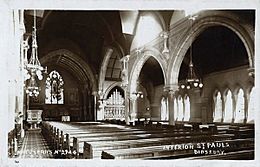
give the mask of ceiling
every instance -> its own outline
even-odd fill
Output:
[[[104,49],[108,46],[112,46],[117,49],[111,57],[106,74],[106,78],[111,80],[120,78],[120,67],[119,59],[123,56],[121,52],[127,50],[126,43],[131,41],[131,37],[126,38],[126,34],[122,34],[122,28],[120,15],[120,11],[73,11],[67,10],[65,11],[59,10],[53,11],[45,11],[40,13],[37,18],[39,54],[40,57],[44,56],[50,51],[56,49],[54,48],[66,47],[77,53],[89,64],[95,75],[98,75],[103,58]],[[202,76],[204,76],[213,72],[219,71],[248,64],[248,57],[244,46],[242,42],[234,32],[222,26],[214,26],[207,29],[198,36],[192,45],[192,52],[194,65],[198,73]],[[160,66],[154,58],[149,58],[142,68],[141,75],[144,80],[149,80],[156,86],[164,83],[164,77]],[[189,56],[188,57],[190,51],[188,51],[182,64],[180,70],[179,79],[185,79],[187,75]],[[255,15],[254,11],[244,11],[236,11],[238,17],[243,17],[249,21],[254,23]],[[170,20],[172,13],[171,11],[161,11],[156,13],[161,15],[165,22],[166,26],[170,25]],[[25,14],[25,24],[27,32],[31,32],[32,22],[32,15],[28,14]],[[121,45],[121,49],[116,45],[117,43]]]
[[[60,47],[66,47],[79,54],[91,67],[93,71],[97,74],[99,70],[102,63],[103,56],[102,53],[104,47],[113,45],[116,41],[122,39],[122,32],[120,16],[118,11],[63,11],[57,10],[55,11],[45,11],[43,18],[37,17],[38,33],[39,52],[39,56],[42,57],[50,51],[50,48],[54,49]],[[26,28],[28,32],[31,32],[32,22],[32,16],[26,14]],[[77,50],[71,46],[74,45],[78,47]],[[65,41],[71,41],[69,43],[63,42]]]

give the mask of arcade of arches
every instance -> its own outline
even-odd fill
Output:
[[[25,93],[22,66],[25,55],[30,55],[31,35],[33,24],[33,12],[29,10],[14,10],[8,11],[11,17],[4,19],[11,24],[10,29],[15,33],[10,33],[10,43],[13,47],[13,54],[6,59],[13,61],[8,68],[10,75],[8,86],[9,97],[8,102],[8,132],[20,125],[25,130],[31,126],[25,122],[28,116],[27,110],[42,110],[42,121],[63,121],[63,117],[72,122],[88,122],[119,121],[126,125],[135,126],[142,120],[164,124],[175,125],[194,123],[207,124],[228,124],[249,125],[254,124],[255,100],[254,75],[254,60],[255,10],[203,11],[197,12],[191,28],[189,16],[183,11],[74,11],[45,10],[36,11],[37,28],[38,55],[42,66],[48,69],[42,80],[37,80],[40,90],[38,97],[30,97]],[[203,88],[182,89],[179,84],[187,79],[191,54],[195,71],[203,83]]]

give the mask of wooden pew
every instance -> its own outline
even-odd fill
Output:
[[[105,150],[113,150],[131,148],[139,147],[152,146],[160,145],[175,144],[179,144],[184,142],[199,141],[203,142],[208,141],[213,141],[213,137],[211,137],[207,135],[202,136],[196,135],[198,136],[186,136],[172,137],[152,138],[131,140],[113,141],[105,141],[85,142],[84,140],[83,153],[83,157],[81,158],[101,158],[101,152]],[[216,136],[215,134],[214,139],[229,139],[233,137],[233,135],[227,136],[229,135],[223,136]],[[80,141],[79,143],[79,152],[82,153],[81,149],[82,145]]]
[[[158,146],[142,147],[125,149],[115,150],[110,150],[102,151],[102,159],[137,159],[154,158],[171,156],[171,157],[175,155],[175,154],[179,156],[181,154],[187,154],[187,157],[190,156],[193,151],[194,150],[190,149],[170,150],[172,149],[166,150],[162,148],[167,147],[167,145],[162,145],[164,146]],[[250,145],[250,143],[254,140],[250,139],[237,139],[233,140],[227,140],[215,141],[218,142],[228,142],[232,147],[226,149],[224,149],[228,151],[246,147]],[[191,145],[196,145],[196,143],[191,143]],[[239,145],[239,147],[236,146]]]

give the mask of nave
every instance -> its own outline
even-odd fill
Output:
[[[180,124],[175,126],[165,125],[158,122],[149,122],[151,123],[137,122],[137,126],[129,126],[112,122],[69,122],[71,123],[48,121],[42,122],[41,129],[28,131],[29,136],[35,135],[39,136],[33,139],[35,143],[33,148],[43,153],[42,157],[26,155],[21,155],[17,157],[36,158],[85,159],[171,159],[234,159],[239,159],[250,160],[254,159],[254,125],[245,125],[211,124],[204,125],[196,123],[192,124]],[[25,137],[21,149],[17,152],[26,152],[30,147],[30,138]],[[50,148],[44,144],[40,141],[46,141]]]
[[[255,160],[255,122],[257,118],[257,103],[255,79],[255,10],[200,10],[196,11],[180,10],[134,11],[104,10],[37,10],[13,9],[6,11],[6,27],[6,38],[11,47],[7,47],[5,62],[8,66],[5,71],[9,74],[6,79],[7,91],[2,98],[7,100],[4,109],[7,113],[6,133],[8,137],[4,151],[9,158],[96,159],[203,159]],[[40,153],[34,156],[29,153],[33,149]]]

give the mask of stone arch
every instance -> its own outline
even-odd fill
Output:
[[[130,94],[136,91],[137,83],[137,81],[143,66],[147,60],[151,57],[155,58],[159,64],[163,73],[164,79],[164,85],[166,82],[166,63],[164,59],[162,57],[164,56],[156,49],[152,48],[148,48],[144,50],[143,50],[141,54],[140,55],[136,55],[134,56],[139,56],[139,58],[136,58],[134,64],[133,62],[132,68],[130,72],[129,81],[130,89],[129,87]]]
[[[111,56],[113,52],[113,49],[111,48],[107,48],[105,52],[105,54],[102,62],[101,67],[99,74],[98,88],[101,93],[105,93],[103,91],[103,86],[105,79],[106,72],[109,61]]]
[[[250,68],[254,68],[254,39],[252,29],[245,26],[241,25],[237,17],[232,14],[219,11],[217,12],[208,11],[200,14],[199,13],[198,17],[193,24],[193,30],[191,34],[188,29],[186,29],[186,33],[184,33],[184,35],[178,43],[176,48],[179,48],[174,51],[170,57],[169,62],[169,68],[168,66],[169,71],[167,75],[169,78],[169,84],[174,84],[178,83],[178,77],[180,68],[185,55],[189,48],[192,40],[192,43],[196,38],[198,36],[206,29],[213,26],[223,26],[230,29],[231,30],[238,36],[243,43],[246,49],[248,56],[249,62],[249,66]]]
[[[43,64],[45,64],[49,62],[55,62],[55,63],[60,65],[69,70],[77,77],[82,84],[86,85],[90,85],[90,86],[92,89],[92,91],[96,91],[97,90],[96,85],[97,87],[97,83],[93,73],[90,67],[84,60],[74,53],[66,49],[60,49],[50,52],[39,60]]]

